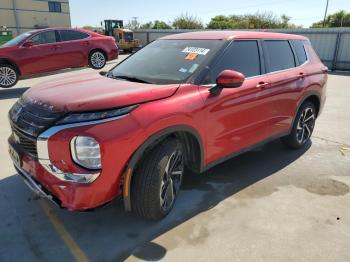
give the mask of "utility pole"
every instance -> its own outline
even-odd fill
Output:
[[[132,19],[131,23],[133,27],[133,29],[137,29],[138,25],[139,25],[138,21],[138,17],[132,17]]]
[[[20,33],[20,29],[19,29],[20,27],[19,22],[17,9],[16,0],[12,0],[12,3],[14,15],[16,26],[16,31],[18,36]]]
[[[327,12],[328,8],[329,0],[327,0],[325,12],[324,16],[323,25],[323,29],[325,27],[326,21]]]

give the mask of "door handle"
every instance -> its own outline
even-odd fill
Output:
[[[300,72],[299,75],[299,79],[303,79],[305,76],[306,75],[302,72]]]
[[[258,88],[263,89],[269,86],[269,83],[267,82],[260,82],[255,86]]]
[[[62,47],[61,45],[55,45],[54,44],[53,49],[56,50]]]

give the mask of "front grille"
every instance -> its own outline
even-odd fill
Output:
[[[35,158],[37,158],[38,154],[37,156],[36,140],[35,138],[23,133],[18,129],[16,127],[12,126],[12,130],[15,137],[15,140],[18,145],[27,153],[31,156]]]
[[[63,112],[56,112],[52,111],[49,107],[44,108],[28,103],[24,102],[23,99],[19,99],[11,109],[9,113],[10,124],[15,137],[16,142],[21,146],[23,150],[33,157],[37,157],[36,141],[38,136],[43,132],[53,125],[57,120],[63,116]]]

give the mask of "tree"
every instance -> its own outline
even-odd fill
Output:
[[[325,22],[325,27],[350,27],[350,13],[347,12],[343,10],[340,11],[335,13],[327,16]],[[319,28],[323,27],[323,19],[322,21],[316,22],[311,25],[311,28]]]
[[[207,27],[209,29],[258,29],[279,28],[293,28],[300,27],[293,24],[288,21],[292,18],[284,14],[279,17],[274,14],[275,13],[269,12],[257,12],[253,14],[237,15],[226,16],[220,15],[212,18]]]
[[[232,18],[227,16],[221,15],[213,17],[207,26],[208,29],[231,29],[236,28],[236,25]]]
[[[93,31],[94,29],[94,27],[89,25],[84,25],[86,26],[81,27],[86,30]]]
[[[187,14],[182,14],[173,20],[173,27],[177,29],[203,29],[204,27],[202,22],[196,17],[190,15],[186,13]]]
[[[153,22],[151,21],[149,22],[141,25],[140,28],[143,29],[172,29],[172,27],[170,25],[163,21],[157,20],[153,21]]]

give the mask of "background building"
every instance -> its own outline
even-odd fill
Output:
[[[0,27],[5,26],[12,31],[14,36],[27,31],[40,28],[53,27],[71,27],[69,0],[59,0],[55,1],[39,0],[0,0]]]

